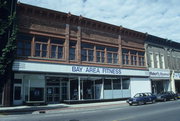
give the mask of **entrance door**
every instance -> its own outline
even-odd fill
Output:
[[[61,100],[67,100],[68,98],[68,82],[66,81],[62,81],[61,84]]]
[[[21,105],[22,103],[22,88],[21,84],[14,84],[14,99],[13,104],[16,105]]]
[[[60,90],[59,86],[48,86],[47,89],[46,93],[47,91],[47,103],[54,103],[52,104],[56,103],[59,103],[60,99]]]

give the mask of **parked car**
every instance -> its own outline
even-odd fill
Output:
[[[131,105],[135,104],[139,105],[142,104],[146,104],[148,102],[154,103],[156,100],[156,96],[151,93],[137,93],[133,98],[129,98],[127,101],[128,104]]]
[[[151,93],[145,93],[148,97],[150,102],[155,103],[157,99],[156,95],[155,95]]]
[[[180,99],[180,93],[177,93],[177,98]]]
[[[163,92],[156,95],[157,96],[157,100],[160,101],[165,101],[173,99],[176,100],[177,98],[177,94],[171,91],[169,92]]]

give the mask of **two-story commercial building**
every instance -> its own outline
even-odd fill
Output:
[[[179,56],[180,52],[179,50],[180,44],[176,42],[175,42],[165,39],[151,35],[147,35],[147,37],[145,43],[146,52],[147,58],[147,64],[149,68],[149,72],[151,81],[152,92],[155,93],[159,93],[165,91],[172,91],[176,92],[176,90],[177,88],[177,92],[179,88],[179,81],[178,73],[176,73],[180,68],[179,66],[180,62]],[[176,81],[176,82],[174,81],[175,79]]]
[[[145,34],[125,28],[82,17],[83,16],[76,16],[69,13],[63,13],[20,3],[17,6],[17,19],[19,31],[17,38],[17,57],[13,65],[14,77],[14,92],[13,105],[20,105],[24,103],[53,103],[87,101],[112,100],[123,99],[133,96],[136,92],[150,92],[151,90],[149,75],[146,65],[145,58],[145,50],[144,46]]]

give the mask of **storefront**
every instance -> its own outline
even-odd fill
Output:
[[[51,103],[59,103],[65,101],[102,100],[109,99],[118,99],[127,98],[132,96],[136,93],[141,92],[150,92],[151,90],[150,82],[149,77],[149,72],[141,70],[134,70],[115,68],[111,68],[88,66],[66,65],[43,63],[23,61],[15,61],[13,68],[15,72],[14,95],[14,105],[19,105],[23,103],[44,103],[42,102]]]
[[[170,85],[170,70],[166,69],[149,69],[150,73],[149,71],[151,82],[151,84],[152,92],[158,94],[156,93],[166,92],[164,91],[169,91],[171,90]]]
[[[174,73],[174,77],[175,85],[175,89],[177,93],[180,93],[180,73]]]

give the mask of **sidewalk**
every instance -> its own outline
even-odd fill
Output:
[[[63,112],[72,111],[76,110],[89,109],[94,109],[98,108],[97,109],[109,106],[120,106],[127,105],[125,101],[114,101],[112,102],[100,102],[96,103],[80,104],[51,104],[43,106],[24,106],[8,107],[0,107],[0,113],[5,114],[14,114],[18,113],[16,114],[30,113],[37,114],[42,113],[46,113]]]

